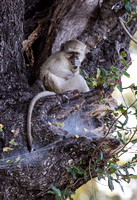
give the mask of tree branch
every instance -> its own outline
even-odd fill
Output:
[[[120,16],[119,19],[120,23],[124,30],[130,38],[132,40],[137,44],[137,40],[130,34],[128,30],[125,26],[122,18]]]

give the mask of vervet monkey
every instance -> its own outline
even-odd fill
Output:
[[[70,40],[63,44],[60,51],[52,55],[48,58],[46,62],[44,62],[40,70],[40,77],[45,87],[48,91],[53,91],[57,93],[62,93],[68,90],[72,90],[77,89],[81,92],[85,92],[89,91],[89,89],[85,81],[82,76],[79,75],[79,71],[81,64],[85,57],[85,55],[87,51],[87,46],[83,43],[77,40]],[[71,81],[68,80],[72,79],[71,80]]]
[[[79,74],[79,70],[81,65],[81,63],[84,59],[87,52],[87,46],[83,43],[77,40],[70,40],[61,46],[61,50],[52,55],[48,58],[46,62],[44,62],[40,70],[40,78],[42,81],[45,87],[48,91],[41,92],[34,97],[31,101],[28,112],[27,125],[27,133],[28,147],[30,152],[32,150],[32,146],[31,125],[31,119],[34,106],[37,101],[41,98],[49,95],[53,95],[57,93],[61,93],[65,92],[69,90],[73,90],[77,89],[81,92],[85,92],[89,91],[89,87],[88,87],[86,82],[83,77]],[[48,92],[50,91],[55,91],[53,92]]]

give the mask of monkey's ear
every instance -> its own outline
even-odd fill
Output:
[[[85,51],[86,54],[90,52],[90,47],[88,45],[86,48],[86,53]]]
[[[90,52],[91,47],[88,42],[85,43],[86,47],[86,54]]]
[[[64,44],[66,43],[62,43],[60,47],[60,50],[63,51],[64,49]]]

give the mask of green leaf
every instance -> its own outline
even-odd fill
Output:
[[[101,173],[97,173],[98,180],[101,181],[99,180],[104,179],[105,181],[105,176]]]
[[[71,173],[73,177],[74,180],[76,180],[77,176],[76,178],[76,173],[73,168],[67,167],[67,169],[66,167],[67,171]]]
[[[55,195],[55,200],[61,200],[61,198],[57,195]]]
[[[119,80],[119,75],[117,74],[113,74],[113,78],[116,80]]]
[[[19,144],[13,140],[15,139],[10,139],[12,140],[8,143],[14,146],[17,146]]]
[[[122,72],[123,74],[124,75],[128,78],[130,78],[130,74],[129,74],[125,71]]]
[[[51,194],[56,194],[52,191],[49,191],[46,193]]]
[[[98,157],[96,160],[96,162],[100,162],[101,161],[101,157]]]
[[[128,132],[124,132],[124,135],[128,135],[130,133]]]
[[[105,77],[109,74],[108,73],[105,69],[102,68],[101,70],[102,72],[102,76]]]
[[[66,189],[63,193],[63,196],[64,194],[67,198],[68,196],[70,200],[70,196],[75,194],[75,192],[71,192],[73,191],[67,189],[67,191]]]
[[[127,56],[125,52],[121,52],[120,54],[123,58]]]
[[[99,181],[100,181],[102,177],[101,178],[100,174],[97,174],[98,180]]]
[[[0,132],[4,131],[3,130],[3,126],[0,122]]]
[[[125,168],[124,171],[125,171],[127,176],[129,176],[129,173],[127,168]]]
[[[128,152],[128,150],[126,149],[122,149],[123,154],[124,153]]]
[[[108,86],[107,82],[104,82],[103,85],[104,89],[105,88]]]
[[[124,120],[123,126],[127,125],[128,121],[128,115],[124,116],[126,117],[125,122]]]
[[[122,134],[118,131],[117,130],[118,137],[121,138],[122,138]]]
[[[132,161],[133,161],[137,159],[137,155],[136,153],[132,159]]]
[[[125,8],[128,13],[131,14],[132,12],[131,4],[128,0],[125,4]]]
[[[128,67],[126,60],[122,59],[119,60],[122,61],[125,66]]]
[[[124,193],[124,189],[120,182],[121,181],[116,180],[117,183],[119,183],[121,189]]]
[[[91,169],[95,169],[95,165],[92,164],[90,167]]]
[[[95,86],[96,88],[97,84],[97,81],[92,81],[93,87]]]
[[[114,190],[114,186],[112,180],[108,178],[108,185],[110,190],[113,191]]]
[[[137,179],[137,175],[129,175],[130,178]]]
[[[118,72],[118,69],[116,67],[115,68],[113,64],[110,69],[112,72]]]
[[[103,160],[103,152],[101,150],[101,160]]]
[[[96,77],[99,78],[100,76],[100,70],[101,69],[97,68],[97,73]]]
[[[8,147],[4,147],[3,150],[3,152],[11,151],[15,149]]]
[[[54,186],[52,184],[51,187],[55,194],[59,197],[61,197],[61,191]]]
[[[121,143],[125,145],[125,141],[122,139],[120,139]]]
[[[118,84],[116,85],[120,92],[124,91],[123,90],[122,86]]]
[[[137,143],[137,139],[135,139],[131,141],[133,143],[131,144],[136,144]]]
[[[60,127],[64,127],[66,125],[63,123],[57,122],[53,122],[55,123],[52,123],[52,125]]]

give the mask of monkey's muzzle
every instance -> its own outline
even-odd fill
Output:
[[[72,55],[70,58],[71,63],[74,67],[74,69],[76,69],[81,66],[81,63],[78,58],[75,57],[75,55]]]
[[[77,69],[79,66],[80,68],[81,62],[77,59],[75,57],[74,62],[73,66],[74,64],[75,67],[73,68]]]

